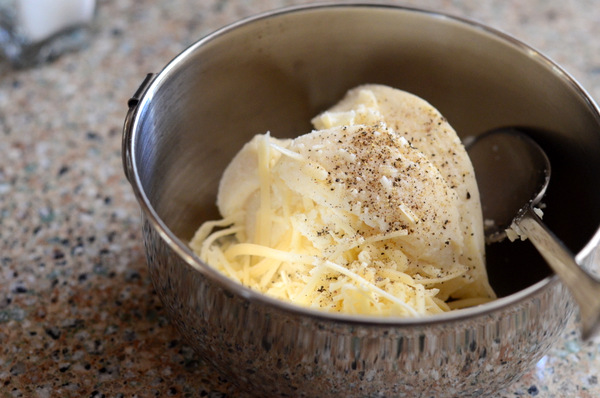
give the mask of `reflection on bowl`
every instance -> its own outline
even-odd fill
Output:
[[[229,160],[255,134],[270,131],[276,137],[293,137],[310,130],[309,119],[335,102],[348,89],[362,83],[381,83],[415,93],[436,106],[463,137],[506,125],[530,126],[550,132],[536,138],[553,159],[553,180],[548,194],[545,221],[577,253],[591,240],[600,223],[600,214],[594,203],[600,202],[600,187],[584,184],[600,175],[600,114],[584,91],[555,64],[515,39],[475,23],[431,12],[385,5],[340,4],[296,7],[254,17],[226,27],[193,44],[157,74],[149,75],[131,101],[123,135],[124,167],[142,208],[145,241],[151,278],[176,327],[202,357],[256,395],[355,396],[478,396],[494,392],[516,379],[542,357],[562,331],[573,307],[568,294],[528,243],[502,244],[489,247],[488,264],[491,283],[502,298],[486,305],[421,319],[374,318],[322,313],[279,302],[240,286],[199,261],[185,244],[203,221],[218,217],[215,204],[218,181]],[[571,219],[583,220],[574,231]]]

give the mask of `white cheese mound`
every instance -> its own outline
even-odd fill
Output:
[[[313,119],[314,131],[292,140],[279,140],[267,134],[255,136],[232,160],[221,180],[217,201],[223,220],[207,222],[197,232],[189,244],[202,260],[240,283],[270,296],[304,306],[335,312],[384,316],[415,316],[437,313],[485,302],[495,297],[487,279],[484,260],[483,224],[478,192],[471,163],[456,133],[438,111],[425,101],[409,93],[379,85],[365,85],[352,90],[334,107]]]

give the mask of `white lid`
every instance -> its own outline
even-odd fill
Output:
[[[95,0],[18,0],[18,11],[19,21],[22,27],[24,35],[31,41],[35,42],[43,40],[66,28],[89,22],[93,17],[95,6]]]

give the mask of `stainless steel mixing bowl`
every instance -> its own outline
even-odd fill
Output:
[[[218,181],[227,163],[251,136],[269,131],[276,137],[292,137],[310,131],[309,119],[342,97],[346,90],[361,83],[382,83],[418,94],[438,108],[463,137],[508,124],[539,128],[536,138],[550,155],[554,172],[547,198],[546,222],[580,258],[592,259],[600,234],[600,184],[592,183],[600,178],[600,115],[594,103],[571,77],[542,55],[511,37],[473,22],[431,12],[384,5],[332,4],[296,7],[261,15],[230,25],[202,39],[174,59],[158,74],[149,74],[131,100],[123,135],[124,168],[142,208],[144,238],[151,278],[174,323],[199,355],[256,395],[460,397],[485,395],[507,385],[536,363],[561,334],[574,306],[561,284],[527,243],[500,244],[489,247],[488,260],[491,283],[502,298],[483,306],[420,319],[382,319],[321,313],[272,300],[233,282],[199,261],[185,243],[204,220],[218,218],[215,202]]]

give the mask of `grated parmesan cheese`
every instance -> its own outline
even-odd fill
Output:
[[[483,303],[495,297],[485,273],[481,211],[472,167],[460,140],[445,119],[428,103],[410,94],[383,86],[370,85],[351,90],[340,103],[312,120],[317,130],[293,140],[279,140],[267,134],[255,136],[236,156],[226,170],[220,184],[217,203],[224,219],[203,223],[189,244],[201,259],[240,283],[270,296],[297,304],[326,311],[383,316],[420,316]]]

